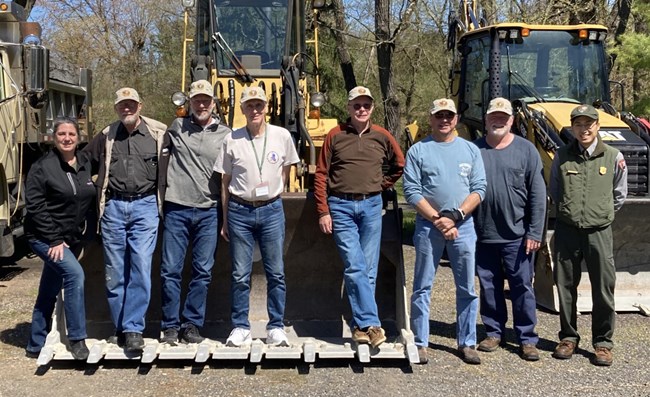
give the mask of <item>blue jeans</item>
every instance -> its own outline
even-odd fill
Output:
[[[44,262],[37,298],[33,310],[30,339],[26,349],[30,352],[36,353],[40,351],[45,343],[48,332],[51,330],[52,318],[58,293],[63,286],[64,292],[64,309],[68,340],[75,341],[87,338],[86,329],[84,292],[84,272],[74,253],[68,248],[64,248],[63,259],[57,262],[51,260],[48,256],[49,245],[39,240],[30,240],[29,243],[32,249]]]
[[[457,224],[458,232],[458,239],[447,241],[442,234],[431,222],[417,215],[414,235],[413,239],[416,252],[413,287],[413,294],[411,298],[411,313],[412,325],[415,335],[415,343],[419,346],[427,346],[429,338],[429,320],[431,292],[436,270],[446,247],[450,261],[455,283],[456,291],[457,342],[459,347],[471,347],[476,345],[476,325],[478,310],[478,298],[475,291],[474,279],[475,275],[475,251],[476,237],[472,217]]]
[[[476,255],[477,259],[477,272],[480,283],[480,314],[488,336],[502,339],[505,334],[505,330],[507,319],[507,310],[504,292],[504,281],[507,277],[511,297],[514,329],[519,343],[537,345],[538,337],[534,329],[536,324],[536,301],[532,283],[533,271],[532,254],[526,255],[525,250],[525,239],[520,239],[506,243],[478,243]]]
[[[328,203],[332,220],[333,236],[344,265],[344,278],[345,286],[352,312],[352,325],[364,329],[370,326],[381,326],[375,299],[376,278],[378,269],[382,228],[382,200],[381,195],[376,195],[361,201],[347,200],[332,196],[328,197]]]
[[[233,327],[250,329],[249,319],[250,281],[252,271],[254,244],[256,240],[259,245],[267,281],[267,308],[269,319],[266,329],[280,328],[284,326],[283,322],[286,297],[286,288],[283,258],[283,249],[285,233],[285,220],[282,199],[278,199],[271,203],[257,208],[246,205],[240,204],[230,200],[228,206],[227,224],[230,240],[230,249],[232,266],[231,289],[232,310],[231,317]]]
[[[169,202],[164,204],[164,226],[162,247],[161,280],[162,317],[161,326],[163,330],[171,328],[179,329],[181,325],[179,315],[181,296],[181,284],[184,262],[190,240],[192,244],[192,273],[182,314],[183,324],[189,323],[199,327],[203,326],[205,318],[206,300],[211,277],[211,272],[214,262],[218,236],[218,218],[217,207],[201,208],[189,207]]]
[[[106,286],[109,306],[113,323],[117,332],[129,332],[142,333],[145,327],[145,315],[150,301],[152,256],[155,248],[159,222],[159,218],[156,195],[151,195],[132,201],[113,199],[108,200],[100,223],[102,233],[106,278]]]

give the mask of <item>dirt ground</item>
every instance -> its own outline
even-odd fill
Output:
[[[593,350],[589,345],[591,316],[580,316],[579,326],[584,338],[581,348],[573,359],[566,361],[555,360],[550,355],[555,344],[559,321],[556,315],[540,310],[538,328],[542,360],[532,363],[523,361],[518,356],[512,331],[507,334],[509,345],[493,353],[481,353],[482,366],[470,366],[463,363],[455,353],[455,327],[454,290],[451,272],[445,267],[440,267],[434,289],[431,309],[430,364],[412,366],[405,360],[393,360],[363,365],[353,360],[318,361],[310,365],[301,362],[266,360],[257,365],[241,361],[210,362],[204,366],[185,361],[155,362],[151,365],[123,361],[113,362],[100,361],[97,365],[58,361],[49,366],[38,367],[35,360],[23,356],[30,325],[31,310],[36,295],[42,262],[34,258],[24,258],[0,269],[0,396],[166,396],[191,395],[274,396],[278,395],[309,396],[403,395],[502,396],[650,396],[650,379],[647,358],[650,353],[650,319],[635,313],[619,314],[617,318],[615,361],[611,368],[594,367],[589,361]],[[405,245],[407,280],[412,266],[413,248]],[[479,338],[484,337],[483,328],[479,321]]]

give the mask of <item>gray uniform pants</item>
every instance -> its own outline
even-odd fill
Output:
[[[554,278],[558,290],[560,309],[560,323],[561,329],[559,333],[560,340],[568,340],[578,344],[580,337],[577,330],[577,287],[580,282],[582,261],[584,259],[591,283],[593,307],[592,312],[592,343],[594,347],[599,346],[613,348],[612,340],[615,324],[614,290],[615,286],[615,266],[613,256],[612,232],[611,225],[603,228],[595,228],[581,229],[558,221],[556,225],[555,238],[555,261]]]

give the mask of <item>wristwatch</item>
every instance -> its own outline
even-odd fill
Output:
[[[448,210],[444,210],[439,213],[440,217],[445,217],[453,220],[456,222],[462,221],[466,218],[466,214],[465,213],[462,209],[458,208],[459,209]]]

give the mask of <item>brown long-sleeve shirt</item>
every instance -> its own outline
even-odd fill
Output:
[[[372,124],[369,129],[360,134],[355,129],[349,122],[340,124],[329,132],[325,139],[317,164],[317,168],[315,176],[315,197],[319,216],[330,214],[327,200],[328,192],[364,194],[376,193],[391,187],[402,175],[405,162],[404,156],[395,138],[386,130],[378,125]],[[387,164],[387,171],[384,175],[383,164]]]

